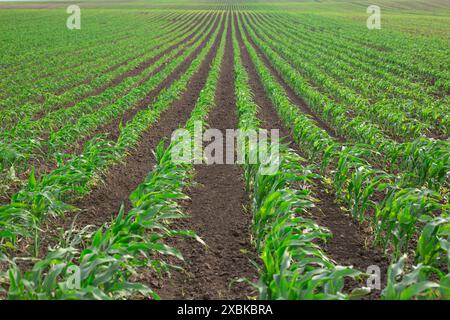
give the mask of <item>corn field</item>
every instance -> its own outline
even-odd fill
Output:
[[[172,299],[283,300],[450,300],[450,4],[440,0],[421,1],[379,0],[380,17],[362,1],[224,1],[102,0],[78,2],[74,8],[63,2],[28,3],[0,2],[0,300],[147,300]],[[243,148],[242,160],[207,163],[207,156],[179,163],[173,155],[180,150],[195,150],[198,146],[191,136],[200,135],[206,151],[209,142],[227,140],[230,129],[243,133],[277,130],[281,143],[269,146],[267,152],[276,151],[277,171],[266,174],[267,164],[258,157],[261,148],[238,136],[231,149]],[[370,28],[368,20],[379,19],[381,26]],[[211,152],[213,159],[229,145]],[[184,136],[173,135],[181,129]]]

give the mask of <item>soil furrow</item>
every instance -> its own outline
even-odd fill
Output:
[[[165,280],[165,285],[158,291],[163,299],[246,299],[250,296],[255,294],[249,284],[237,283],[232,281],[244,277],[252,281],[257,280],[256,270],[250,261],[256,261],[257,257],[254,253],[254,248],[250,242],[251,237],[250,233],[251,217],[244,209],[248,204],[248,197],[243,179],[242,169],[238,165],[219,164],[209,165],[203,164],[195,166],[195,180],[198,184],[189,191],[190,200],[185,206],[185,211],[190,215],[188,219],[178,223],[180,228],[193,230],[208,244],[206,248],[194,240],[188,239],[177,239],[174,245],[181,250],[186,261],[185,268],[186,272],[174,272],[170,280]],[[215,99],[217,104],[210,113],[208,123],[211,128],[219,129],[225,137],[225,129],[237,129],[237,121],[234,91],[233,56],[230,25],[228,32],[224,58]]]

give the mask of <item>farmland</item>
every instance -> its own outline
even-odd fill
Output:
[[[368,30],[365,1],[182,1],[77,1],[81,11],[81,29],[68,29],[67,2],[0,2],[0,298],[40,300],[79,299],[146,299],[433,300],[450,300],[450,6],[443,0],[420,1],[380,0],[382,29]],[[250,132],[277,129],[282,142],[277,146],[276,171],[266,174],[266,163],[249,161],[258,151],[245,141],[242,162],[209,164],[206,160],[176,162],[173,150],[196,148],[195,139],[173,138],[178,128],[187,136],[210,135],[209,128],[226,137],[230,129]]]

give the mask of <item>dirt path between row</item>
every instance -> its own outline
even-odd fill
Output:
[[[174,272],[170,280],[164,279],[164,285],[157,291],[163,299],[246,299],[250,296],[256,296],[249,284],[233,283],[233,279],[246,278],[252,281],[257,280],[256,270],[250,261],[257,261],[254,248],[250,242],[251,215],[243,210],[248,204],[248,197],[246,193],[242,169],[236,165],[195,165],[197,185],[189,191],[190,201],[185,207],[185,211],[191,216],[187,219],[179,222],[178,226],[182,229],[194,230],[207,244],[207,248],[192,239],[176,239],[173,245],[180,249],[186,261],[185,268],[186,272]],[[237,121],[234,91],[233,54],[230,25],[227,37],[227,41],[216,96],[216,106],[210,113],[208,123],[211,128],[220,129],[224,135],[226,129],[232,129],[237,127]]]
[[[388,263],[381,250],[369,247],[366,242],[370,235],[368,234],[343,211],[337,203],[332,190],[327,189],[321,182],[316,180],[316,185],[312,188],[313,196],[319,200],[316,204],[316,208],[310,211],[312,218],[321,226],[328,228],[331,232],[334,235],[324,247],[327,255],[341,265],[351,265],[360,270],[365,272],[370,265],[377,265],[381,268],[382,276],[382,282],[385,283]],[[243,63],[249,75],[250,84],[256,102],[260,108],[258,113],[258,117],[262,122],[261,127],[268,129],[276,128],[280,129],[280,136],[284,138],[291,148],[301,155],[303,154],[292,137],[292,134],[285,128],[270,99],[267,95],[261,82],[254,66],[243,43],[240,33],[238,32],[238,40],[240,44]],[[380,293],[375,291],[368,298],[377,299]],[[349,288],[357,287],[358,283],[348,283]],[[262,58],[262,54],[256,45],[252,43],[253,47],[257,50]],[[277,77],[278,82],[285,87],[285,83]],[[289,95],[293,103],[300,98],[294,99]],[[271,69],[273,76],[275,71]],[[268,67],[266,59],[265,63]]]

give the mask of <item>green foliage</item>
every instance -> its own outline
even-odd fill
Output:
[[[362,273],[349,267],[336,266],[334,262],[326,256],[320,246],[327,238],[333,236],[325,229],[320,227],[313,221],[305,217],[308,209],[314,206],[312,197],[308,188],[299,186],[311,183],[312,178],[317,178],[310,168],[304,168],[301,164],[304,160],[284,145],[280,145],[279,162],[279,169],[271,175],[266,174],[263,163],[252,164],[249,159],[253,153],[257,152],[257,146],[250,144],[245,148],[244,172],[247,188],[251,196],[251,210],[253,214],[253,224],[252,228],[255,239],[255,244],[262,261],[259,282],[253,285],[257,288],[261,299],[290,299],[294,300],[305,299],[350,299],[353,295],[344,293],[345,278],[356,278]],[[233,36],[236,104],[238,109],[240,130],[258,129],[257,106],[252,99],[248,81],[248,76],[241,62],[239,45],[237,41],[235,28],[233,23]],[[365,288],[354,293],[354,295],[367,293]]]

